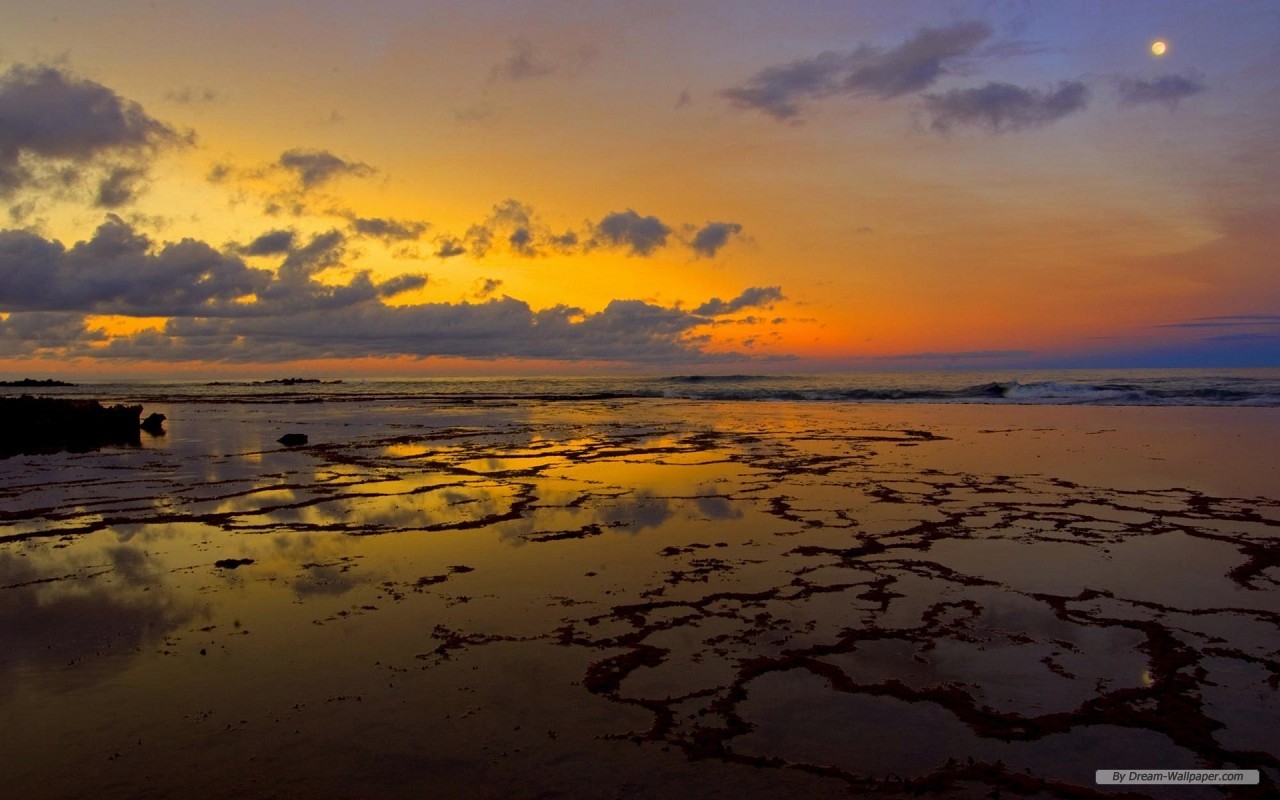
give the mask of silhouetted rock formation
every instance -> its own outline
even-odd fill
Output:
[[[0,398],[0,458],[22,453],[45,453],[66,450],[82,452],[110,444],[140,444],[139,423],[142,406],[103,406],[96,400],[47,398],[24,395],[17,398]]]
[[[39,380],[28,378],[15,381],[0,381],[0,387],[71,387],[77,385],[71,383],[50,379]]]
[[[277,442],[289,447],[299,446],[307,444],[308,440],[308,435],[297,433],[288,433],[279,438]]]
[[[272,385],[279,385],[288,386],[312,384],[329,385],[333,385],[342,384],[342,380],[324,380],[312,378],[295,378],[272,379],[263,381],[254,381],[251,385],[259,386]]]
[[[144,431],[154,436],[164,435],[166,433],[162,425],[166,419],[165,415],[157,413],[152,413],[145,419],[141,423],[139,427]]]

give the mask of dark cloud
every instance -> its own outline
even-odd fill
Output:
[[[1204,91],[1206,87],[1194,78],[1177,75],[1169,75],[1150,80],[1131,78],[1122,78],[1117,81],[1116,86],[1121,105],[1129,107],[1153,103],[1165,105],[1172,109],[1182,99]]]
[[[315,236],[304,246],[291,248],[281,265],[278,275],[285,280],[300,277],[310,276],[322,270],[338,265],[345,251],[346,237],[340,231],[332,230]]]
[[[443,235],[435,238],[437,258],[450,258],[467,253],[479,260],[496,251],[508,255],[528,258],[539,257],[551,252],[562,254],[584,253],[599,248],[620,248],[632,255],[649,256],[667,244],[675,229],[654,216],[643,216],[631,209],[607,214],[598,222],[585,221],[582,233],[571,229],[556,234],[528,204],[510,198],[494,205],[485,220],[470,226],[462,237]],[[690,225],[681,225],[680,240],[700,255],[712,257],[734,236],[741,234],[742,225],[731,222],[709,222],[700,229]]]
[[[47,352],[56,356],[63,348],[82,345],[86,343],[105,341],[107,337],[104,331],[88,327],[83,314],[71,312],[22,312],[10,314],[0,321],[0,356],[29,356]]]
[[[594,227],[589,245],[593,247],[605,247],[626,248],[631,255],[647,256],[665,245],[672,229],[663,223],[656,216],[642,216],[633,210],[629,209],[621,212],[615,212],[607,215]]]
[[[367,177],[377,173],[373,167],[365,163],[346,160],[324,150],[290,149],[282,154],[277,162],[279,166],[294,174],[303,190],[313,189],[341,176]]]
[[[16,65],[0,78],[0,159],[12,160],[25,151],[42,157],[84,161],[109,152],[147,149],[181,141],[179,135],[171,128],[149,116],[139,104],[122,98],[110,89],[93,81],[78,79],[52,67],[31,67]]]
[[[235,318],[171,318],[162,331],[148,331],[117,339],[94,351],[94,356],[178,360],[197,359],[266,362],[305,358],[339,358],[378,355],[443,356],[490,358],[511,357],[663,363],[708,360],[693,341],[685,341],[686,332],[708,320],[686,312],[633,300],[612,301],[604,310],[588,314],[577,308],[560,306],[535,312],[523,301],[507,297],[482,303],[439,303],[390,307],[377,302],[297,313]],[[735,356],[716,356],[731,361]]]
[[[803,102],[835,95],[864,95],[886,100],[926,89],[946,73],[946,62],[971,54],[993,31],[983,22],[961,22],[944,28],[924,28],[897,47],[886,51],[864,45],[848,53],[825,52],[814,57],[765,68],[742,85],[725,90],[721,94],[737,107],[759,110],[780,120],[796,117]]]
[[[720,93],[737,107],[755,109],[781,120],[792,118],[800,113],[800,101],[825,97],[837,91],[840,77],[848,68],[848,56],[827,52],[812,58],[794,61],[788,64],[768,67],[759,72],[743,85],[724,90]]]
[[[417,241],[429,227],[428,223],[410,220],[400,220],[381,218],[366,218],[351,216],[350,221],[352,229],[357,235],[379,239],[389,244],[394,242]]]
[[[557,240],[544,225],[537,221],[532,207],[514,199],[508,199],[493,206],[491,213],[480,223],[471,225],[462,239],[449,236],[436,238],[438,257],[448,258],[468,252],[476,259],[485,258],[494,248],[496,242],[504,242],[508,254],[525,257],[534,257],[542,255],[544,246],[554,246]]]
[[[425,275],[401,275],[376,283],[367,271],[357,272],[344,284],[316,281],[317,273],[341,265],[347,240],[339,230],[315,235],[306,243],[298,246],[291,231],[272,231],[239,251],[284,256],[276,272],[249,267],[236,255],[221,253],[202,242],[188,239],[159,246],[112,214],[89,241],[78,242],[70,248],[25,231],[0,231],[0,311],[107,313],[140,316],[245,318],[332,310],[363,304],[376,304],[382,299],[427,285]],[[72,321],[12,314],[5,333],[25,341],[32,339],[32,324],[48,330],[55,320],[69,331]]]
[[[534,256],[538,254],[537,250],[533,245],[533,236],[528,228],[521,227],[513,231],[508,238],[508,243],[512,251],[520,255],[529,256]]]
[[[851,71],[844,77],[841,89],[845,91],[871,95],[881,99],[889,99],[925,90],[944,74],[944,61],[969,54],[993,33],[985,23],[972,21],[958,23],[945,28],[924,28],[897,48],[882,53],[864,46],[853,54]]]
[[[74,166],[109,159],[113,169],[142,169],[147,159],[161,148],[189,141],[170,127],[148,115],[138,103],[124,99],[106,86],[73,76],[55,67],[14,65],[0,79],[0,196],[5,196],[26,185],[39,182],[39,166],[60,163],[62,167],[52,167],[54,175],[65,184],[77,183],[82,171]],[[106,200],[121,198],[120,205],[132,197],[131,184],[122,177],[106,188]]]
[[[162,316],[176,314],[211,313],[237,299],[267,288],[271,280],[270,272],[251,268],[235,257],[224,255],[202,242],[189,239],[167,244],[152,253],[152,241],[112,214],[92,237],[67,249],[60,242],[47,240],[33,233],[12,230],[0,232],[0,309],[11,311],[74,311]]]
[[[736,360],[743,355],[704,353],[707,336],[695,331],[718,315],[769,304],[783,297],[778,287],[752,288],[730,301],[713,300],[694,312],[638,300],[614,300],[598,312],[563,305],[536,311],[522,301],[506,296],[481,303],[428,303],[390,306],[385,299],[428,286],[428,276],[413,273],[376,281],[368,271],[357,272],[342,283],[317,279],[323,271],[342,268],[348,240],[340,230],[323,232],[300,242],[291,230],[270,231],[249,244],[223,253],[192,239],[158,245],[112,214],[91,238],[68,247],[26,231],[0,231],[0,312],[0,353],[11,356],[47,355],[73,357],[270,362],[295,359],[402,355],[549,359],[667,364]],[[162,328],[115,337],[87,327],[84,315],[101,313],[168,317]],[[240,258],[247,251],[281,258],[275,271],[248,267]],[[476,285],[477,296],[493,296],[503,284],[487,278]]]
[[[718,316],[732,313],[747,308],[771,307],[774,303],[785,299],[779,286],[770,287],[752,287],[745,290],[738,296],[728,301],[724,301],[719,298],[713,298],[695,309],[694,313],[707,316]]]
[[[1051,90],[1042,92],[1004,83],[993,82],[979,88],[952,90],[944,93],[925,96],[926,109],[932,116],[932,127],[939,132],[946,132],[957,126],[976,126],[996,133],[1040,127],[1049,124],[1086,107],[1088,100],[1088,89],[1082,82],[1068,81]]]
[[[271,231],[261,235],[248,244],[238,249],[242,254],[250,256],[259,256],[280,255],[288,252],[292,249],[297,235],[295,231],[282,229]]]
[[[523,38],[515,38],[510,43],[510,52],[506,58],[491,69],[491,80],[522,81],[544,77],[554,72],[554,66],[539,56],[530,42]]]
[[[137,197],[146,179],[146,170],[140,167],[116,166],[109,171],[99,184],[95,205],[101,208],[114,209],[130,203]]]
[[[475,296],[479,298],[484,298],[488,297],[498,290],[503,285],[503,281],[499,279],[488,278],[480,279],[476,282]]]
[[[486,225],[472,225],[466,233],[464,239],[468,249],[473,257],[480,259],[487,255],[493,245],[493,231]]]
[[[726,222],[709,222],[695,233],[689,246],[698,254],[712,259],[721,248],[725,246],[732,236],[740,234],[743,228],[739,223]]]
[[[428,284],[428,276],[419,274],[405,274],[393,277],[376,285],[378,295],[383,298],[390,297],[406,292],[422,288]]]
[[[571,230],[569,230],[564,233],[559,235],[550,235],[547,240],[548,244],[554,249],[561,252],[570,252],[576,249],[580,243],[580,239],[577,233]]]
[[[462,255],[466,253],[467,249],[462,241],[454,237],[449,237],[438,237],[435,241],[437,247],[435,254],[438,258],[447,259]]]

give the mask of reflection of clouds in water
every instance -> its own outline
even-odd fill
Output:
[[[647,528],[658,528],[674,514],[669,498],[654,496],[650,490],[643,490],[630,497],[615,499],[613,503],[602,510],[599,516],[601,522],[613,528],[630,532],[638,532]]]
[[[722,496],[698,496],[695,501],[698,510],[707,518],[713,520],[724,520],[739,519],[744,515],[742,509],[734,505],[730,498]]]
[[[146,552],[136,546],[126,545],[119,545],[107,548],[107,554],[116,573],[124,582],[132,586],[140,586],[153,584],[159,582],[159,573],[154,566]]]
[[[304,575],[293,582],[292,587],[295,593],[300,599],[312,596],[341,596],[367,580],[354,578],[347,570],[345,566],[322,565],[309,568]]]
[[[102,579],[56,579],[42,583],[0,590],[0,675],[24,667],[71,682],[91,682],[101,677],[100,671],[74,670],[74,662],[86,657],[114,653],[122,655],[156,641],[197,615],[198,608],[159,586],[140,592],[134,587],[141,582],[150,583],[155,571],[142,550],[122,546],[108,551],[122,582],[112,582]],[[4,553],[0,555],[0,585],[7,586],[51,577],[26,560]]]
[[[299,534],[279,534],[270,539],[274,550],[267,556],[271,561],[284,562],[282,570],[301,569],[302,573],[289,585],[299,599],[315,596],[339,596],[360,585],[371,583],[380,573],[355,572],[358,561],[350,555],[350,540],[339,535],[303,533]]]

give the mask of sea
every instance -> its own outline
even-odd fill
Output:
[[[84,381],[71,386],[21,385],[0,386],[0,395],[32,394],[142,403],[270,403],[417,402],[430,405],[644,399],[676,399],[694,401],[787,401],[791,402],[1143,406],[1280,406],[1280,368],[1205,370],[1177,369],[984,372],[856,372],[788,375],[720,374],[371,378],[282,377],[268,380]]]

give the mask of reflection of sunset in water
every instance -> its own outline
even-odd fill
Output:
[[[288,781],[310,793],[377,784],[468,792],[470,768],[443,775],[419,748],[486,769],[486,784],[514,791],[533,774],[542,785],[635,769],[671,769],[688,781],[713,762],[728,782],[791,791],[802,776],[807,795],[834,795],[892,765],[903,775],[951,780],[969,755],[984,792],[1007,786],[994,764],[1013,765],[1047,797],[1059,786],[1087,786],[1085,753],[1107,751],[1126,761],[1186,766],[1221,757],[1256,732],[1256,705],[1276,709],[1266,670],[1277,642],[1276,585],[1266,560],[1280,505],[1256,490],[1266,476],[1227,468],[1196,478],[1202,464],[1228,465],[1241,446],[1272,448],[1276,430],[1245,414],[1185,408],[1132,421],[1131,409],[1053,409],[820,407],[795,415],[785,404],[701,406],[586,403],[536,411],[492,409],[488,428],[424,424],[408,409],[337,440],[319,434],[306,448],[258,448],[278,430],[270,417],[251,419],[233,438],[177,436],[163,449],[66,454],[3,464],[32,471],[7,496],[0,537],[0,705],[35,726],[2,742],[19,770],[15,785],[63,791],[85,780],[63,765],[102,758],[128,793],[200,782],[226,793]],[[295,428],[328,432],[341,411],[319,407],[290,412]],[[208,431],[222,409],[176,407],[173,416]],[[355,746],[366,760],[398,753],[389,771],[341,760]],[[1173,702],[1198,687],[1214,702],[1201,710]],[[1217,429],[1219,446],[1182,431]],[[914,745],[923,726],[936,733],[927,748]]]

